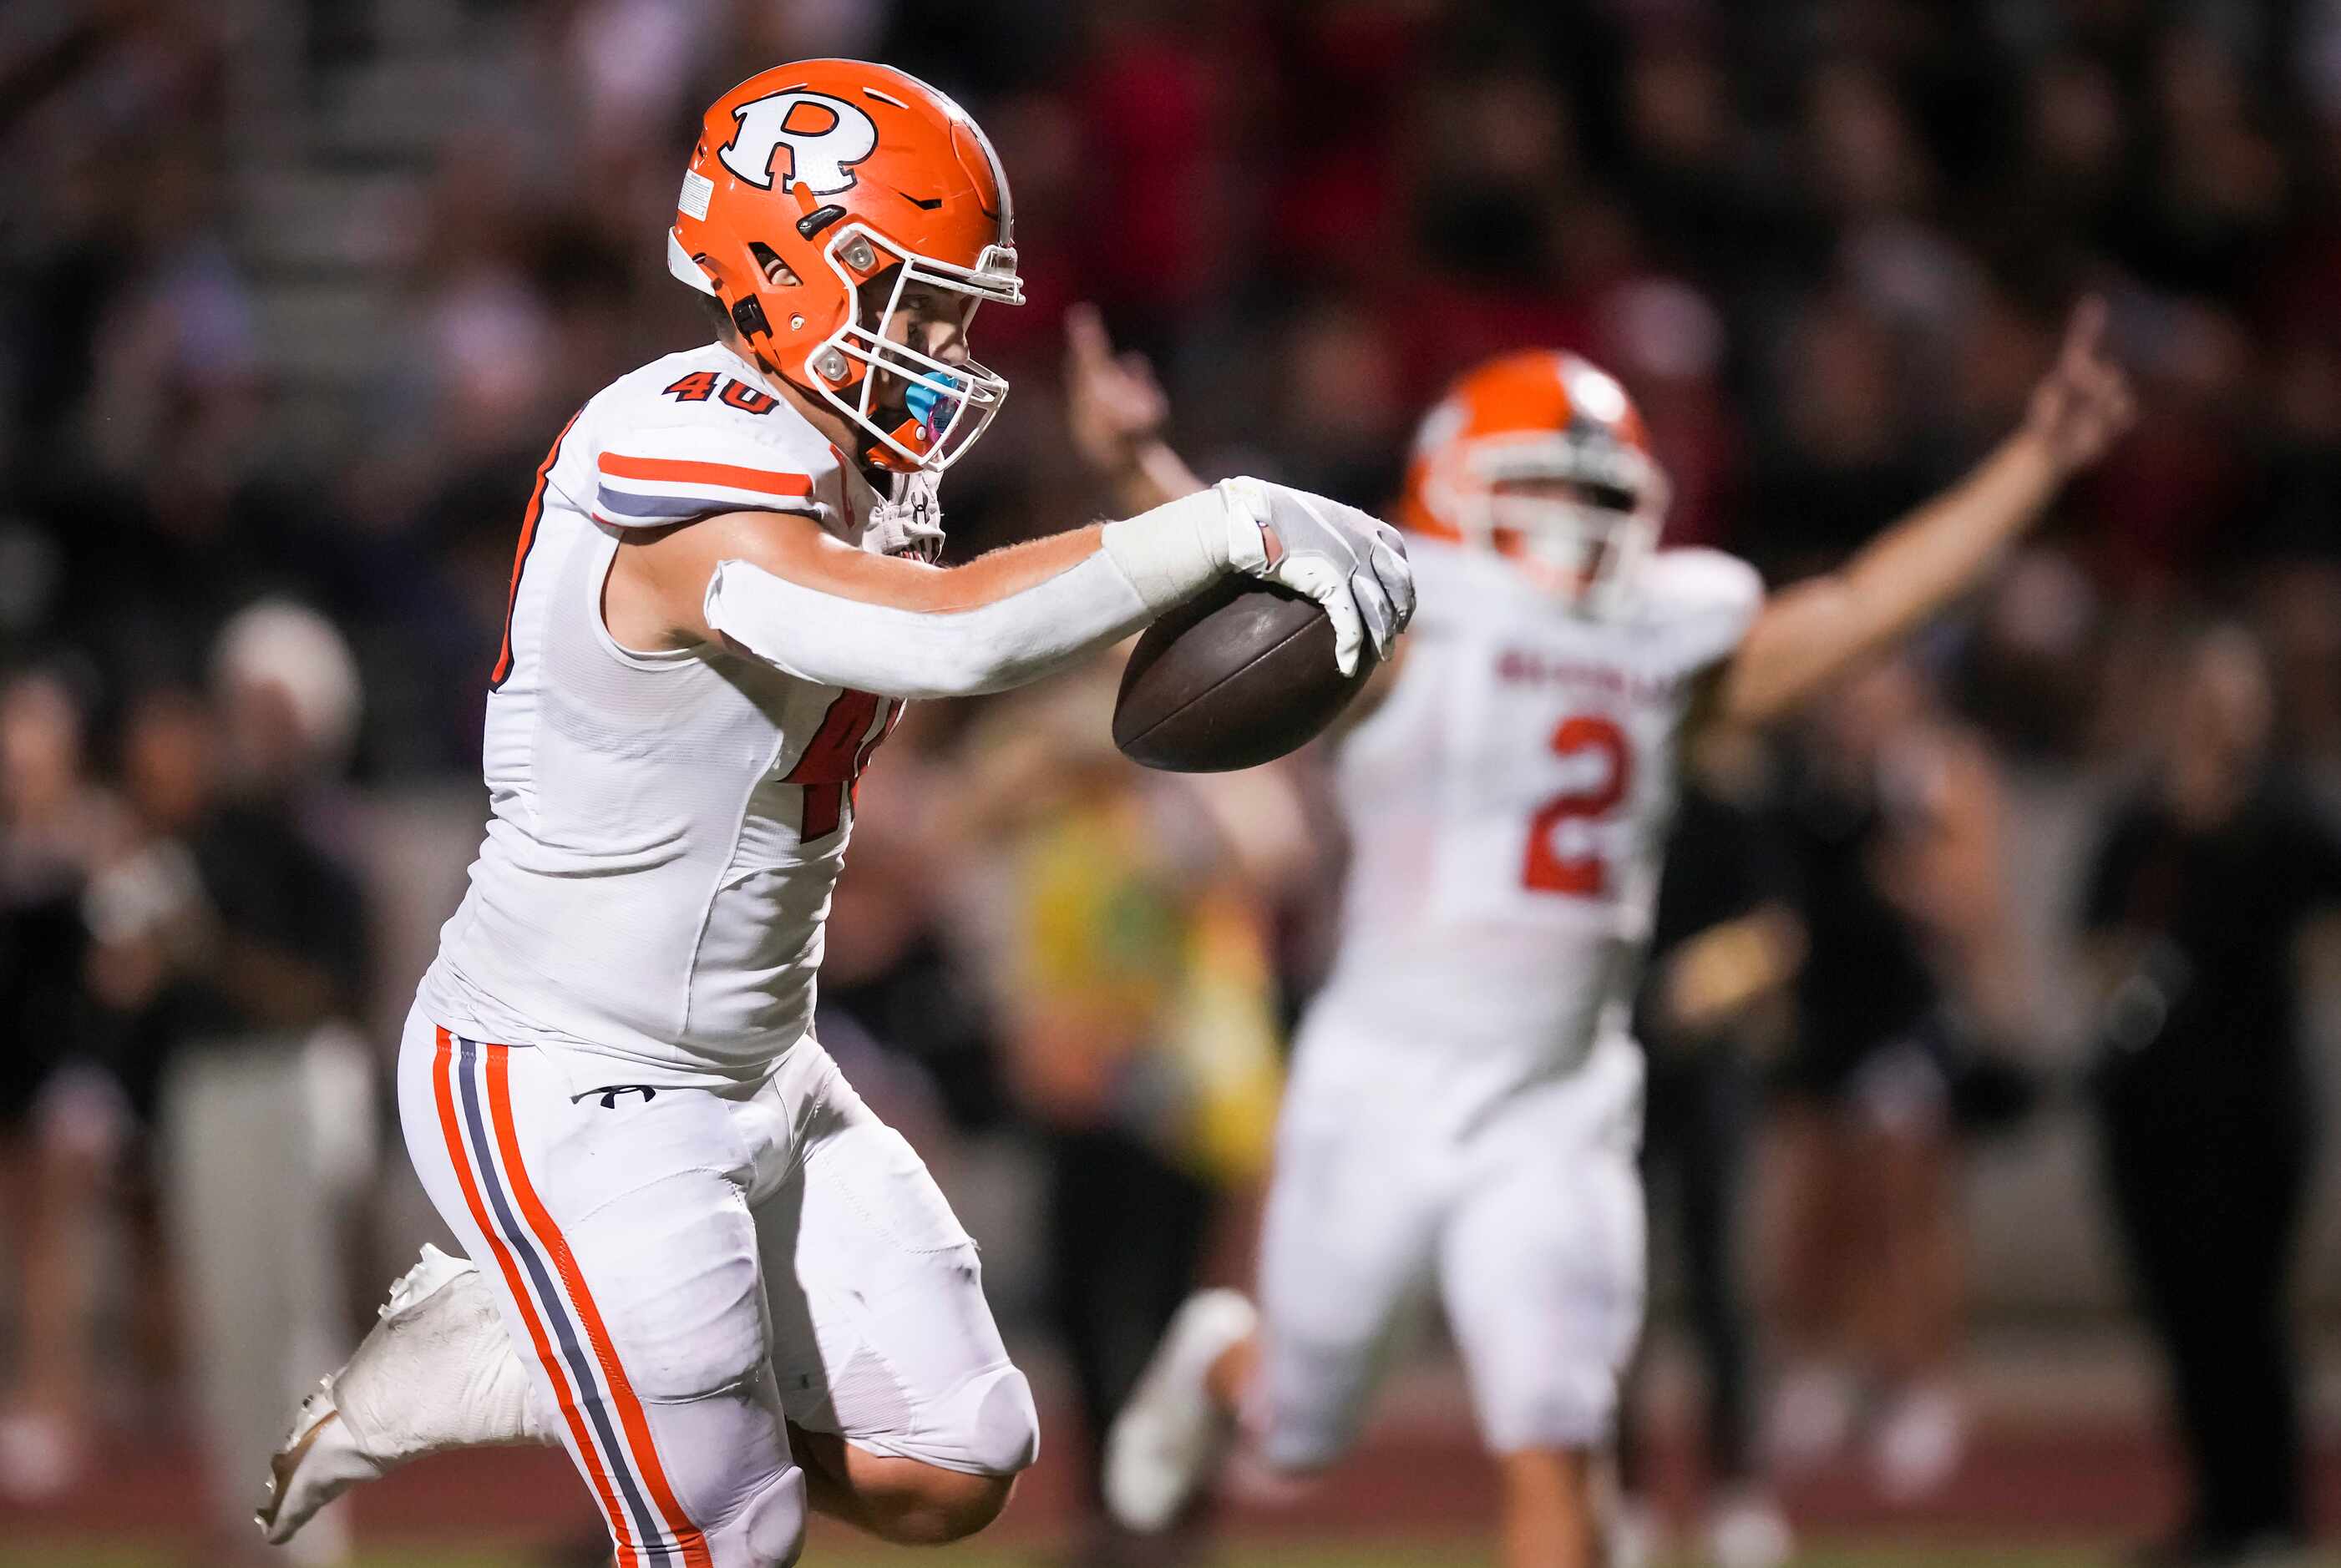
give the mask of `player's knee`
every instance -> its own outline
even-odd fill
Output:
[[[1559,1453],[1579,1454],[1599,1450],[1614,1429],[1618,1404],[1616,1376],[1589,1369],[1571,1380],[1550,1379],[1544,1387],[1518,1391],[1519,1395],[1488,1412],[1485,1423],[1487,1438],[1499,1454]]]
[[[970,1468],[995,1479],[1011,1478],[1037,1460],[1039,1446],[1039,1422],[1029,1384],[1020,1370],[1010,1365],[974,1381],[961,1394],[961,1462]]]
[[[946,1473],[962,1473],[987,1477],[1011,1477],[1034,1463],[1039,1450],[1039,1420],[1029,1384],[1020,1370],[1006,1364],[971,1378],[951,1394],[924,1406],[916,1439],[894,1441],[893,1451]]]
[[[703,1532],[713,1568],[791,1568],[797,1562],[803,1547],[807,1511],[804,1475],[802,1471],[792,1465],[775,1474],[720,1526]]]
[[[1004,1365],[974,1378],[927,1413],[926,1430],[901,1454],[867,1465],[855,1477],[874,1533],[897,1545],[934,1545],[958,1541],[986,1528],[1008,1504],[1017,1474],[1035,1462],[1039,1443],[1038,1418],[1028,1382],[1017,1368]]]
[[[1015,1473],[958,1476],[942,1510],[941,1541],[956,1541],[975,1533],[990,1526],[1005,1509],[1018,1483]]]
[[[1015,1487],[1014,1474],[972,1474],[921,1464],[916,1479],[902,1487],[880,1517],[876,1533],[891,1543],[905,1545],[941,1545],[964,1539],[989,1526],[1003,1511]]]

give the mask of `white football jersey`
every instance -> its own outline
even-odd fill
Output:
[[[760,509],[812,514],[841,539],[879,548],[889,510],[858,471],[744,361],[719,343],[660,359],[613,382],[573,417],[539,471],[518,546],[503,645],[492,677],[483,754],[492,813],[464,900],[447,925],[421,999],[436,1021],[468,1037],[519,1044],[563,1044],[629,1059],[646,1082],[746,1077],[759,1073],[809,1030],[827,911],[850,837],[853,782],[899,715],[898,702],[811,682],[717,648],[643,652],[618,646],[602,619],[602,590],[623,533],[722,511]]]
[[[1676,799],[1679,734],[1698,679],[1738,648],[1763,600],[1759,576],[1739,560],[1704,549],[1661,551],[1646,562],[1631,606],[1610,619],[1582,618],[1490,555],[1420,538],[1409,541],[1420,593],[1402,670],[1384,704],[1345,739],[1335,759],[1336,784],[1352,842],[1340,948],[1317,1007],[1348,1026],[1328,1031],[1440,1047],[1446,1072],[1483,1080],[1462,1097],[1483,1104],[1528,1080],[1576,1065],[1602,1033],[1622,1034],[1634,972],[1651,922],[1666,836]]]

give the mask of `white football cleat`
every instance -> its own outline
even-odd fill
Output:
[[[1251,1303],[1236,1291],[1219,1289],[1196,1293],[1179,1309],[1131,1396],[1113,1423],[1106,1446],[1102,1487],[1110,1512],[1121,1526],[1147,1535],[1166,1530],[1225,1460],[1235,1424],[1235,1415],[1215,1403],[1206,1384],[1211,1368],[1223,1354],[1256,1333],[1260,1315]]]
[[[333,1377],[327,1376],[302,1401],[285,1441],[271,1459],[271,1471],[263,1500],[254,1517],[270,1544],[285,1545],[317,1512],[354,1484],[380,1477],[384,1468],[360,1451],[334,1404]]]
[[[379,1319],[347,1363],[304,1398],[277,1454],[255,1519],[271,1544],[286,1543],[322,1508],[346,1491],[423,1454],[453,1447],[546,1440],[531,1413],[527,1371],[511,1346],[494,1295],[471,1263],[425,1244],[418,1263],[393,1285]]]

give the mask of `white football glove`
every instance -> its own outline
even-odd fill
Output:
[[[1247,528],[1234,528],[1230,561],[1233,569],[1283,585],[1317,600],[1333,623],[1337,668],[1345,678],[1356,671],[1362,645],[1370,638],[1376,659],[1383,659],[1414,612],[1416,593],[1403,540],[1396,529],[1355,508],[1286,486],[1250,478],[1236,478],[1218,484],[1232,520],[1248,519],[1262,536],[1255,542]]]

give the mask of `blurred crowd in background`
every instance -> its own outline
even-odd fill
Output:
[[[2329,0],[1024,0],[976,6],[930,0],[16,0],[0,16],[0,1144],[16,1374],[0,1407],[0,1486],[63,1485],[99,1424],[96,1389],[214,1370],[203,1273],[260,1267],[270,1242],[211,1237],[200,1215],[235,1206],[236,1164],[173,1146],[170,1126],[265,1127],[273,1094],[219,1066],[303,1041],[305,1104],[358,1105],[475,833],[478,727],[531,472],[567,414],[616,373],[704,335],[661,245],[700,108],[752,69],[807,55],[882,57],[953,93],[987,127],[1012,179],[1027,307],[984,313],[972,337],[1016,393],[943,497],[956,553],[1081,522],[1106,504],[1060,406],[1062,311],[1087,299],[1161,374],[1175,442],[1204,473],[1258,472],[1374,508],[1394,494],[1413,419],[1453,372],[1499,349],[1567,346],[1614,368],[1640,401],[1677,496],[1667,538],[1734,550],[1781,581],[1834,560],[1946,481],[2016,421],[2075,293],[2102,291],[2145,408],[2140,426],[1970,610],[1771,755],[1718,760],[1718,793],[1780,829],[1781,889],[1868,888],[1955,1055],[2032,1061],[2104,1031],[2040,938],[2138,924],[2159,807],[2120,793],[2157,756],[2211,755],[2227,770],[2169,809],[2197,827],[2259,797],[2264,756],[2311,801],[2341,777],[2341,5]],[[823,985],[832,1047],[933,1146],[1011,1139],[1040,1176],[1028,1279],[992,1277],[1069,1344],[1088,1414],[1110,1409],[1197,1267],[1242,1270],[1241,1193],[1260,1173],[1280,1029],[1324,958],[1338,852],[1310,760],[1224,793],[1131,775],[1102,745],[1102,685],[911,717],[870,777]],[[1898,1165],[1798,1119],[1845,1087],[1785,1012],[1750,1067],[1678,1116],[1778,1088],[1790,1167],[1773,1350],[1809,1370],[1783,1381],[1782,1453],[1828,1442],[1865,1355],[1913,1391],[1885,1477],[1912,1486],[1956,1458],[1957,1416],[1939,1407],[1961,1321],[1957,1161],[1934,1139]],[[1856,1274],[1885,1304],[1848,1308],[1827,1275],[1846,1170],[1894,1173]],[[1800,909],[1817,974],[1874,966],[1844,893]],[[90,1335],[97,1213],[132,1240],[102,1365]],[[2281,907],[2238,900],[2256,946],[2277,950],[2334,889],[2304,873]],[[1963,1071],[1957,1125],[2010,1121],[2039,1091]],[[347,1133],[301,1154],[362,1192],[370,1140]],[[2236,1118],[2315,1100],[2283,1066]],[[426,810],[453,822],[447,865],[410,852]],[[1693,1302],[1721,1344],[1741,1314],[1728,1285]],[[2177,1341],[2186,1314],[2138,1255],[2147,1303]],[[2266,1179],[2301,1208],[2307,1130]],[[2074,846],[2047,868],[2033,823],[2056,814]],[[1901,1017],[1837,1022],[1871,1044],[1918,1027]],[[2277,998],[2255,1029],[2291,1034],[2291,980]],[[2264,1245],[2276,1298],[2293,1226]],[[320,1029],[372,1029],[318,1057]]]
[[[918,0],[368,4],[349,0],[31,0],[0,33],[7,286],[0,445],[9,480],[1,632],[16,650],[86,652],[112,693],[165,678],[227,611],[262,590],[294,590],[350,630],[368,675],[361,776],[468,768],[479,653],[494,643],[518,485],[567,414],[613,373],[698,334],[657,245],[696,109],[756,62],[828,52],[882,55],[955,92],[983,119],[1013,175],[1030,305],[985,319],[982,352],[1018,382],[1020,412],[953,481],[953,534],[971,550],[1078,515],[1085,499],[1048,403],[1062,305],[1091,297],[1168,378],[1184,444],[1212,469],[1244,463],[1367,501],[1391,491],[1411,419],[1451,372],[1496,349],[1541,342],[1580,348],[1625,374],[1644,402],[1677,483],[1672,538],[1726,544],[1778,571],[1844,549],[2010,423],[2064,301],[2084,284],[2114,293],[2118,339],[2147,393],[2147,422],[1980,623],[1969,670],[1985,721],[2025,753],[2088,754],[2117,742],[2136,702],[2099,702],[2106,653],[2174,601],[2245,594],[2282,653],[2287,730],[2323,752],[2339,748],[2329,571],[2341,423],[2341,17],[2330,5],[2042,0],[1990,5],[1590,0],[1577,4],[927,5]]]

